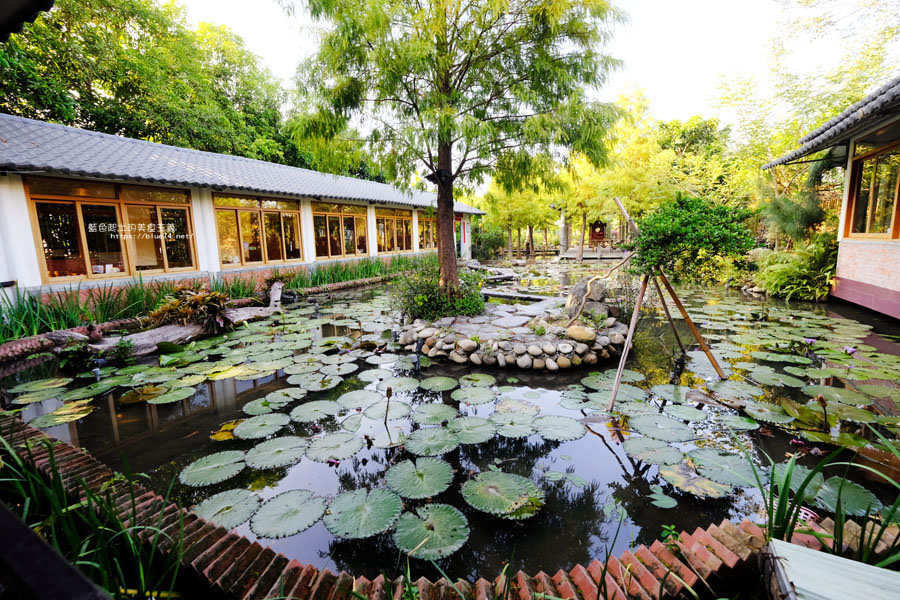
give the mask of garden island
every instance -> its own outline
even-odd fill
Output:
[[[565,599],[889,597],[900,581],[900,97],[891,0],[867,3],[845,16],[835,2],[788,3],[782,24],[803,36],[834,36],[847,46],[843,63],[802,72],[772,56],[772,92],[740,80],[727,84],[720,103],[739,118],[732,126],[713,116],[660,121],[641,91],[612,102],[597,101],[620,61],[608,50],[613,35],[628,35],[624,11],[596,0],[280,2],[287,16],[305,15],[320,29],[289,90],[226,26],[192,25],[182,7],[150,0],[23,2],[21,10],[2,11],[0,102],[0,528],[0,596],[23,598]],[[848,22],[879,31],[871,41],[850,40]]]

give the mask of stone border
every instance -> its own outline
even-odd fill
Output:
[[[41,441],[53,443],[53,458],[65,488],[76,497],[84,488],[109,493],[124,520],[136,516],[134,525],[160,525],[164,534],[183,537],[182,565],[225,595],[243,600],[271,598],[306,600],[352,600],[351,590],[371,600],[388,600],[393,589],[393,600],[401,600],[404,579],[387,580],[381,575],[371,580],[303,564],[194,515],[141,486],[113,480],[115,473],[87,452],[55,439],[23,422],[13,414],[0,414],[0,432],[14,449],[30,443],[32,464],[43,473],[50,474],[50,451]],[[462,580],[452,583],[443,578],[433,582],[423,576],[414,582],[422,600],[458,600],[454,585],[469,599],[488,600],[515,598],[522,600],[543,600],[550,596],[567,600],[597,600],[603,577],[608,598],[653,600],[664,595],[671,597],[687,596],[686,585],[705,596],[704,590],[734,591],[755,580],[756,556],[766,543],[763,531],[747,519],[737,525],[727,520],[690,533],[684,531],[669,545],[656,540],[649,546],[642,545],[607,559],[606,567],[598,560],[550,575],[542,571],[531,577],[522,571],[490,581],[481,578],[473,582]],[[807,539],[791,541],[807,544]],[[170,552],[172,543],[162,549]]]

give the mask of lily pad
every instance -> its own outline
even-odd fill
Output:
[[[765,390],[743,381],[731,380],[721,380],[709,386],[709,390],[719,396],[736,399],[750,399],[755,397],[765,395]]]
[[[409,404],[395,399],[389,400],[385,399],[367,407],[364,412],[365,416],[376,421],[382,421],[386,418],[389,420],[403,418],[410,414],[411,408]]]
[[[759,423],[754,419],[740,415],[727,414],[729,415],[719,415],[716,420],[723,426],[732,430],[754,430],[759,428]]]
[[[872,400],[865,394],[846,388],[842,388],[820,385],[811,385],[801,388],[804,393],[814,398],[820,394],[823,395],[828,402],[836,402],[860,406],[870,404]]]
[[[380,381],[394,376],[392,371],[385,369],[371,369],[360,372],[355,376],[360,380],[366,382]]]
[[[834,476],[825,480],[815,497],[815,505],[834,513],[837,509],[838,500],[840,499],[841,509],[849,516],[860,516],[876,513],[882,505],[875,495],[858,484],[838,476]]]
[[[437,456],[451,451],[458,447],[460,442],[456,434],[446,428],[436,427],[430,427],[426,428],[421,428],[411,433],[404,445],[408,451],[420,456]]]
[[[503,518],[511,520],[520,520],[529,518],[535,516],[543,506],[545,497],[544,492],[533,482],[529,479],[518,475],[510,474],[511,477],[520,479],[526,485],[527,494],[526,498],[512,511],[508,513],[500,515]],[[581,479],[576,476],[572,476],[576,480]]]
[[[732,487],[711,480],[705,477],[698,475],[684,463],[673,465],[660,466],[659,473],[663,478],[677,488],[700,497],[711,498],[723,498],[731,492]]]
[[[650,389],[651,394],[660,398],[678,403],[684,402],[687,399],[686,394],[691,391],[691,388],[684,386],[668,384],[653,385]]]
[[[667,442],[680,442],[687,441],[695,437],[693,430],[679,422],[662,415],[642,415],[634,417],[630,417],[629,422],[631,427],[644,435]]]
[[[399,355],[391,353],[383,353],[381,354],[374,354],[366,358],[365,362],[371,365],[379,365],[384,364],[391,363],[401,358]]]
[[[294,421],[304,423],[315,422],[329,418],[341,412],[342,407],[338,402],[322,400],[314,400],[296,406],[290,413],[290,419]]]
[[[342,363],[338,364],[332,364],[324,366],[320,369],[320,372],[327,375],[331,375],[344,376],[353,373],[358,370],[358,365],[351,363]]]
[[[179,479],[182,484],[193,487],[201,487],[222,482],[235,476],[245,468],[244,458],[246,453],[238,450],[230,450],[215,453],[198,459],[191,463],[180,472]]]
[[[326,500],[308,489],[286,491],[271,498],[262,505],[251,520],[250,526],[255,535],[264,538],[280,538],[294,535],[306,530],[320,519],[326,510]]]
[[[337,399],[337,403],[346,409],[351,410],[362,409],[371,405],[384,399],[383,395],[377,392],[370,390],[361,389],[348,392],[342,395]]]
[[[393,538],[396,546],[411,556],[425,560],[436,560],[453,554],[465,543],[469,535],[469,528],[465,516],[456,508],[443,504],[431,504],[419,508],[415,514],[408,512],[402,514],[398,520]]]
[[[436,377],[429,377],[421,381],[418,386],[427,391],[446,391],[451,390],[457,387],[457,382],[455,379],[448,377],[434,376]]]
[[[528,487],[521,477],[497,471],[485,471],[464,483],[462,487],[462,494],[464,498],[473,508],[490,514],[499,515],[511,513],[521,506],[528,499],[529,493]]]
[[[232,489],[213,495],[194,507],[193,512],[198,516],[218,526],[231,530],[242,524],[253,516],[259,508],[260,498],[247,489]]]
[[[318,462],[326,462],[330,459],[335,460],[343,460],[351,457],[363,448],[364,444],[363,440],[350,433],[344,432],[328,434],[323,437],[312,440],[306,452],[307,457]]]
[[[437,425],[455,418],[459,412],[455,407],[441,403],[430,403],[424,404],[418,406],[413,414],[413,421],[419,424],[426,425]]]
[[[429,457],[421,457],[414,461],[406,460],[393,466],[386,472],[385,481],[388,487],[404,498],[421,499],[437,495],[448,488],[453,478],[453,470],[450,464],[440,459]]]
[[[470,373],[460,378],[459,383],[462,386],[490,387],[496,384],[496,378],[490,374],[482,373]]]
[[[16,397],[13,401],[13,404],[19,405],[23,405],[40,402],[49,399],[59,397],[64,390],[57,388],[51,388],[49,389],[41,390],[25,393]]]
[[[557,415],[539,416],[533,420],[532,424],[537,433],[545,439],[553,441],[570,441],[579,439],[586,434],[586,428],[578,421],[569,417]]]
[[[296,436],[283,436],[259,443],[246,453],[245,461],[248,466],[255,469],[265,469],[283,467],[298,462],[303,456],[307,447],[307,439]]]
[[[90,404],[91,400],[87,400],[78,400],[66,403],[49,413],[37,417],[28,422],[28,425],[37,428],[46,428],[79,420],[90,414],[95,408]]]
[[[188,398],[190,398],[196,394],[196,390],[191,387],[179,387],[147,400],[147,404],[167,404],[179,402]]]
[[[680,420],[695,422],[704,420],[707,418],[708,414],[702,410],[688,405],[670,405],[665,408],[664,413],[668,416]]]
[[[794,417],[785,412],[781,406],[764,402],[747,403],[743,409],[750,416],[759,421],[777,424],[786,424],[793,421]]]
[[[377,389],[382,392],[386,392],[388,388],[391,388],[393,393],[412,392],[418,388],[419,382],[417,379],[409,377],[392,377],[381,381],[377,385]]]
[[[743,456],[724,452],[711,448],[698,448],[688,452],[688,456],[696,466],[699,474],[719,483],[734,486],[750,486],[755,484],[756,480],[751,466]]]
[[[684,455],[682,451],[675,448],[660,440],[648,437],[633,437],[625,440],[623,447],[625,452],[637,459],[650,464],[663,465],[676,464],[682,462]]]
[[[773,386],[784,386],[798,388],[805,386],[806,382],[793,376],[778,372],[770,368],[760,367],[750,371],[749,376],[758,383]]]
[[[267,437],[276,433],[283,427],[290,422],[290,417],[282,413],[270,413],[249,418],[245,420],[236,427],[233,432],[236,437],[242,439],[258,439]]]
[[[527,401],[513,398],[504,398],[495,406],[495,414],[512,414],[533,416],[537,416],[540,412],[540,407]]]
[[[62,377],[54,377],[21,383],[7,390],[10,394],[16,394],[30,392],[34,392],[63,387],[72,381],[72,378]]]
[[[323,521],[327,529],[336,536],[347,539],[358,539],[370,537],[390,528],[400,515],[402,508],[401,498],[389,490],[381,489],[360,489],[342,493],[331,502]]]
[[[534,417],[528,414],[506,413],[496,413],[491,416],[490,421],[493,422],[497,429],[497,433],[505,437],[516,438],[527,437],[535,433],[534,424]]]
[[[451,393],[451,398],[459,402],[471,405],[479,405],[491,402],[496,398],[495,392],[489,388],[479,387],[466,387],[455,390]]]
[[[455,418],[449,422],[447,427],[456,434],[461,444],[479,444],[488,441],[496,435],[496,427],[491,421],[478,417],[470,416]]]
[[[299,375],[292,375],[286,380],[289,384],[298,386],[300,388],[311,392],[328,390],[338,386],[343,382],[343,378],[336,375],[328,375],[318,372]]]

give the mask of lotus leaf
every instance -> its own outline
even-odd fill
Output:
[[[300,388],[309,391],[322,391],[334,388],[343,383],[343,378],[336,375],[327,375],[317,372],[298,375],[292,375],[286,380],[289,384],[298,386]]]
[[[370,537],[390,528],[400,515],[402,508],[401,498],[389,490],[381,489],[358,489],[340,494],[331,502],[323,521],[327,529],[336,536],[347,539],[358,539]]]
[[[841,420],[850,421],[856,423],[871,423],[875,422],[877,418],[875,414],[871,412],[858,407],[835,402],[826,404],[826,410],[829,417],[835,417]],[[816,400],[811,400],[804,406],[812,412],[823,416],[821,417],[824,421],[823,409]]]
[[[810,385],[802,387],[802,391],[806,394],[814,398],[821,394],[829,403],[836,402],[860,406],[870,404],[872,400],[868,395],[846,388],[842,388],[820,385]]]
[[[388,487],[404,498],[421,499],[437,495],[448,488],[453,478],[453,470],[450,464],[440,459],[429,457],[421,457],[414,461],[406,460],[393,466],[386,472],[385,481]]]
[[[690,387],[684,386],[668,384],[653,385],[650,389],[651,394],[660,398],[678,403],[684,402],[686,399],[686,395],[691,389]]]
[[[613,411],[626,416],[634,416],[658,414],[658,408],[653,404],[645,402],[616,402]],[[605,412],[605,405],[594,410]]]
[[[266,501],[259,509],[251,520],[250,526],[255,535],[264,538],[280,538],[294,535],[306,530],[320,519],[326,510],[326,503],[325,499],[308,490],[288,490]]]
[[[337,399],[337,403],[346,409],[351,410],[362,409],[367,407],[384,399],[383,395],[371,390],[360,389],[348,392],[342,395]]]
[[[704,420],[707,418],[708,414],[702,410],[688,405],[668,405],[664,411],[665,415],[681,420],[694,422]]]
[[[231,530],[244,523],[254,515],[259,507],[260,503],[260,498],[248,490],[242,489],[232,489],[213,495],[194,507],[193,512],[198,516],[218,526]]]
[[[420,404],[416,409],[413,415],[413,421],[419,424],[426,425],[437,425],[455,418],[459,412],[455,407],[441,403]]]
[[[321,357],[321,362],[326,365],[330,365],[347,364],[352,363],[357,359],[348,353],[338,353]]]
[[[380,381],[394,376],[391,370],[384,369],[371,369],[360,372],[355,376],[360,380],[366,382]]]
[[[436,376],[437,377],[430,377],[423,380],[419,383],[419,386],[426,391],[446,391],[454,389],[457,385],[457,381],[453,378]]]
[[[735,415],[729,414],[727,415],[719,415],[717,418],[718,422],[722,424],[725,427],[732,430],[754,430],[759,428],[759,423],[754,419],[740,415]]]
[[[679,422],[662,415],[642,415],[634,417],[630,417],[629,422],[631,427],[644,435],[667,442],[681,442],[689,440],[695,437],[693,430]]]
[[[13,404],[22,405],[39,402],[49,399],[58,397],[62,394],[62,390],[55,388],[43,390],[28,392],[17,397],[13,400]]]
[[[366,358],[365,362],[371,365],[378,365],[390,363],[396,361],[401,357],[399,355],[391,353],[383,353],[381,354],[375,354]]]
[[[833,512],[837,511],[838,500],[840,500],[841,509],[849,516],[863,516],[867,514],[871,515],[879,511],[882,507],[881,503],[874,494],[856,483],[845,479],[839,476],[833,476],[823,482],[815,497],[815,504],[821,508]]]
[[[341,426],[345,431],[352,432],[357,432],[362,424],[363,415],[360,413],[355,413],[347,417],[341,422]]]
[[[131,390],[118,397],[118,403],[129,405],[148,401],[169,391],[167,387],[148,385]]]
[[[55,377],[21,383],[7,390],[10,394],[16,394],[30,392],[34,392],[63,387],[72,381],[72,378],[60,377]]]
[[[799,435],[807,440],[815,442],[824,443],[841,446],[846,448],[865,447],[869,445],[869,440],[861,436],[848,432],[841,432],[837,437],[833,436],[828,432],[801,430]]]
[[[537,433],[545,439],[553,441],[570,441],[579,439],[586,434],[586,428],[578,421],[569,417],[557,415],[539,416],[533,420],[532,424]]]
[[[503,398],[497,405],[495,409],[495,414],[502,414],[513,413],[522,415],[537,416],[540,412],[540,408],[536,405],[526,401],[512,398]]]
[[[379,391],[384,392],[389,388],[391,388],[393,393],[412,392],[418,388],[419,382],[417,379],[409,377],[392,377],[379,382],[376,387]]]
[[[528,478],[517,475],[511,475],[511,477],[518,478],[525,484],[527,491],[527,496],[521,504],[511,512],[501,515],[502,518],[513,520],[520,520],[529,518],[535,516],[543,506],[545,497],[543,491],[533,482]],[[581,478],[573,476],[576,480]]]
[[[454,390],[451,394],[451,398],[456,401],[470,405],[479,405],[491,402],[496,398],[496,394],[490,388],[478,387],[467,387]]]
[[[315,400],[306,402],[295,407],[290,413],[290,419],[294,421],[303,423],[316,422],[330,417],[336,415],[341,412],[341,406],[337,401]]]
[[[475,509],[495,515],[502,515],[511,513],[518,509],[528,500],[530,488],[522,477],[497,471],[485,471],[464,483],[462,487],[462,494],[465,500]]]
[[[688,456],[694,463],[699,474],[719,483],[734,486],[753,486],[756,482],[752,467],[743,456],[722,452],[713,448],[698,448],[688,452]],[[764,475],[760,478],[765,479]]]
[[[787,424],[794,420],[794,417],[787,413],[781,406],[764,402],[754,402],[746,404],[743,410],[750,416],[759,421],[778,424]]]
[[[461,444],[477,444],[485,442],[492,438],[496,435],[496,428],[491,421],[478,417],[470,416],[454,418],[448,424],[448,428],[456,434]]]
[[[812,363],[811,359],[804,356],[793,355],[761,351],[754,351],[749,353],[750,355],[760,360],[771,362],[782,362],[800,364],[806,365]]]
[[[215,381],[238,377],[239,376],[255,376],[258,374],[248,366],[243,365],[242,365],[228,367],[223,370],[219,370],[209,375],[210,380]]]
[[[193,487],[201,487],[222,482],[235,476],[245,468],[244,452],[237,450],[229,450],[215,453],[198,459],[191,463],[180,472],[179,479],[182,484]]]
[[[318,462],[326,462],[330,459],[337,460],[343,460],[351,457],[363,448],[364,444],[363,440],[350,433],[339,432],[326,435],[320,438],[312,440],[306,452],[307,457]]]
[[[411,410],[410,404],[394,399],[389,400],[385,399],[367,407],[364,411],[365,416],[374,420],[379,421],[403,418],[409,414]]]
[[[623,401],[637,401],[646,399],[648,395],[647,391],[632,385],[622,384],[617,391],[616,402]],[[586,396],[591,401],[605,407],[609,400],[612,387],[612,381],[607,387],[591,393]]]
[[[405,442],[405,446],[408,451],[419,456],[437,456],[454,450],[461,443],[455,433],[446,428],[437,427],[419,428],[411,434]]]
[[[317,371],[323,366],[319,363],[313,362],[305,362],[303,363],[294,363],[283,368],[284,373],[290,375],[300,375],[312,373]]]
[[[197,392],[193,387],[179,387],[147,400],[147,404],[168,404],[178,402],[194,396]]]
[[[490,387],[496,384],[496,378],[490,374],[482,373],[470,373],[460,378],[459,382],[461,386]]]
[[[723,380],[713,384],[708,387],[709,390],[719,396],[737,399],[750,399],[755,397],[764,395],[765,391],[761,388],[752,385],[743,381],[729,380]]]
[[[802,387],[807,384],[802,380],[787,374],[779,373],[771,368],[763,367],[759,367],[751,370],[749,374],[752,379],[761,384],[773,386],[784,386],[798,388]]]
[[[496,413],[491,416],[490,420],[497,428],[497,433],[505,437],[516,438],[527,437],[535,433],[534,424],[534,417],[528,414],[508,413]]]
[[[303,456],[307,447],[307,439],[296,436],[283,436],[259,443],[246,453],[245,461],[248,466],[255,469],[266,469],[286,466],[298,462]]]
[[[436,560],[453,554],[465,543],[469,535],[469,528],[465,516],[456,508],[443,504],[431,504],[419,508],[415,514],[408,512],[403,513],[398,520],[393,538],[396,546],[411,556],[425,560]]]
[[[700,497],[713,498],[722,498],[728,495],[732,490],[731,486],[719,483],[698,475],[683,463],[659,467],[659,473],[663,478],[677,488]]]
[[[258,439],[267,437],[277,432],[290,422],[290,417],[282,413],[271,413],[257,416],[246,419],[236,427],[233,432],[236,437],[242,439]]]
[[[900,388],[887,385],[867,384],[857,385],[860,392],[874,398],[883,398],[890,397],[900,399]]]
[[[626,453],[644,462],[659,465],[667,465],[680,463],[683,459],[684,455],[682,451],[675,448],[660,440],[647,437],[633,437],[625,440],[623,447]]]
[[[64,404],[50,413],[44,414],[37,417],[28,422],[29,425],[36,428],[46,428],[75,421],[85,417],[93,411],[94,407],[90,404],[91,400],[77,400]]]
[[[351,363],[342,363],[338,364],[327,365],[319,369],[321,373],[329,375],[337,375],[341,376],[350,374],[358,370],[358,365]]]

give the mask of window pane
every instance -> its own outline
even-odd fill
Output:
[[[100,182],[50,178],[36,178],[28,177],[29,194],[35,195],[71,196],[101,198],[116,198],[115,185],[108,183]]]
[[[262,254],[259,220],[259,215],[257,212],[239,211],[239,215],[242,239],[241,241],[244,263],[263,261]]]
[[[335,213],[340,212],[340,205],[336,204],[314,202],[310,205],[312,206],[312,211],[318,213]]]
[[[214,205],[219,206],[249,207],[254,208],[259,206],[259,199],[254,198],[235,196],[222,196],[216,195],[214,198]]]
[[[360,205],[343,205],[340,207],[342,213],[347,214],[367,214],[367,207]]]
[[[385,243],[387,252],[392,252],[396,250],[395,235],[395,221],[392,219],[386,219]]]
[[[331,256],[342,256],[341,231],[340,217],[334,217],[328,216],[328,223],[329,247]]]
[[[875,159],[871,158],[863,161],[861,166],[861,170],[855,198],[853,213],[853,222],[852,233],[865,233],[867,228],[867,220],[869,201],[874,173]]]
[[[368,254],[367,239],[367,218],[357,217],[355,218],[356,224],[356,247],[357,253],[364,254]]]
[[[262,208],[275,209],[293,211],[298,211],[299,209],[297,201],[276,200],[268,199],[262,199],[261,204]]]
[[[900,150],[879,155],[877,164],[875,190],[872,196],[872,205],[870,212],[869,233],[890,233],[894,210],[897,187],[898,166],[900,166]]]
[[[412,250],[412,235],[411,220],[405,219],[403,220],[398,220],[398,237],[401,237],[401,230],[402,232],[402,244],[400,244],[403,250],[407,251]]]
[[[119,234],[119,227],[116,207],[109,205],[81,205],[82,217],[85,229],[85,235],[92,274],[104,274],[119,273],[125,270]]]
[[[126,201],[136,201],[185,204],[189,203],[190,195],[187,190],[182,190],[162,188],[127,186],[123,186],[121,193],[121,200]]]
[[[344,237],[344,253],[347,255],[351,255],[355,254],[355,246],[356,242],[354,221],[353,217],[343,217]]]
[[[267,259],[271,261],[276,260],[283,260],[282,243],[281,220],[279,213],[264,213],[264,220],[266,243],[266,249]]]
[[[284,213],[282,217],[285,245],[285,259],[298,259],[302,258],[302,250],[298,214]]]
[[[132,260],[136,271],[163,269],[164,265],[161,240],[159,234],[160,230],[157,215],[156,208],[152,206],[145,206],[127,205],[126,210],[129,223],[128,236],[131,241],[133,252]]]
[[[185,268],[194,266],[190,241],[190,232],[188,220],[188,211],[184,209],[172,209],[164,208],[160,210],[162,217],[166,256],[169,268]]]
[[[325,216],[319,215],[313,217],[314,225],[315,245],[316,257],[329,257],[328,246],[328,242],[327,221]]]
[[[220,259],[222,264],[240,264],[240,247],[236,211],[230,210],[217,210],[216,213],[219,247]]]
[[[74,203],[45,203],[37,202],[36,207],[38,224],[41,236],[48,277],[58,277],[80,275],[86,275],[85,264],[81,249],[78,222]]]
[[[377,252],[381,253],[386,251],[385,238],[385,229],[386,231],[385,219],[377,219],[376,222],[377,244]]]

